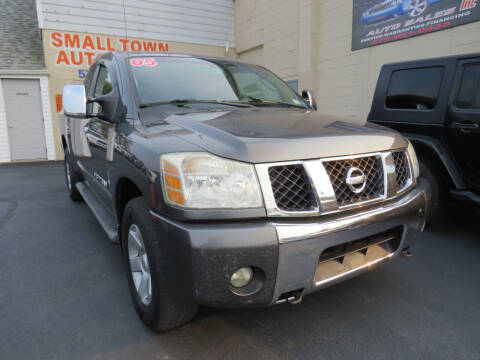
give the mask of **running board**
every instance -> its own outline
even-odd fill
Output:
[[[93,213],[107,235],[110,241],[114,243],[118,243],[118,238],[117,225],[115,219],[112,215],[108,210],[93,192],[85,182],[79,182],[75,185],[82,196],[85,202],[89,207]]]
[[[470,191],[463,191],[451,190],[450,193],[452,197],[456,200],[463,201],[471,204],[475,204],[479,205],[480,203],[480,195],[474,193]]]

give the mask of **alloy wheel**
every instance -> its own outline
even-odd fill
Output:
[[[128,254],[132,279],[137,293],[142,303],[147,306],[150,304],[152,297],[151,272],[143,239],[140,229],[135,223],[129,226],[128,237]]]
[[[426,9],[428,4],[427,5],[427,0],[412,0],[408,12],[409,16],[414,17],[421,15]]]

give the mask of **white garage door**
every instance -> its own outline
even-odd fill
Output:
[[[40,87],[39,80],[13,79],[3,79],[2,81],[5,100],[6,114],[11,154],[12,160],[39,160],[47,158],[40,92]]]

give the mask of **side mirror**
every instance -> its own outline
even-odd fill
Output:
[[[303,98],[309,106],[311,108],[316,111],[317,110],[317,106],[314,94],[314,92],[310,90],[306,90],[302,91],[302,96]]]
[[[126,114],[126,109],[121,100],[120,92],[118,86],[114,86],[109,93],[104,95],[98,96],[94,98],[88,98],[86,103],[92,103],[92,108],[88,107],[87,112],[87,117],[97,117],[112,123],[117,123],[121,122],[124,118]]]
[[[69,117],[80,118],[86,118],[86,107],[87,101],[85,93],[85,89],[83,85],[66,85],[63,89],[62,96],[62,100],[63,104],[64,114]]]

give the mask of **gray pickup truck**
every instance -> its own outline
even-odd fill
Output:
[[[199,305],[226,307],[249,307],[300,302],[304,295],[359,274],[397,255],[411,244],[424,227],[429,195],[428,184],[420,180],[416,156],[411,144],[396,132],[374,124],[357,124],[317,112],[313,93],[305,90],[301,96],[265,68],[222,58],[164,53],[106,53],[92,65],[83,85],[66,85],[63,91],[64,115],[60,116],[67,188],[72,201],[85,200],[111,241],[120,244],[134,305],[141,319],[154,331],[163,331],[190,322]]]

